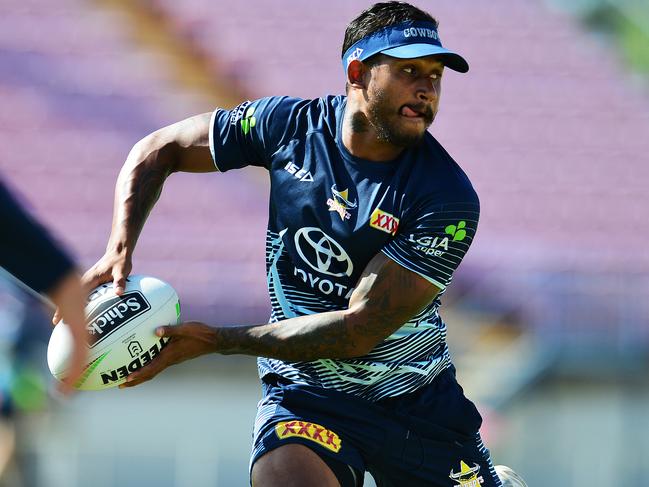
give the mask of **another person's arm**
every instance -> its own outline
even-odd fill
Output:
[[[88,349],[85,313],[86,295],[81,286],[79,274],[74,270],[62,276],[46,294],[57,308],[63,320],[68,326],[72,334],[74,346],[68,374],[66,378],[61,384],[60,390],[65,393],[69,393],[82,374],[86,365]]]
[[[73,337],[74,347],[70,371],[66,380],[60,387],[63,392],[69,392],[83,371],[87,354],[84,310],[85,306],[85,297],[72,260],[53,241],[42,227],[21,207],[0,182],[0,225],[2,232],[0,239],[0,265],[36,292],[44,294],[60,309],[60,314],[69,326]]]

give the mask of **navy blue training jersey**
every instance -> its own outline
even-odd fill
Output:
[[[364,268],[379,251],[443,290],[433,302],[365,356],[351,359],[326,359],[304,362],[289,362],[266,358],[258,359],[260,376],[273,372],[294,381],[339,390],[373,400],[410,392],[430,382],[450,365],[445,325],[438,313],[440,297],[474,238],[479,216],[479,202],[467,176],[429,132],[418,147],[403,151],[397,159],[389,162],[375,162],[353,157],[342,143],[342,123],[346,102],[346,97],[337,96],[313,100],[273,97],[244,103],[230,111],[219,109],[214,112],[210,132],[210,145],[216,167],[220,172],[251,165],[264,167],[269,171],[271,184],[266,250],[267,281],[272,307],[271,322],[302,315],[344,309]]]
[[[40,292],[48,291],[73,268],[73,263],[64,251],[54,242],[45,229],[36,222],[18,203],[0,181],[0,266],[4,268],[35,291]]]

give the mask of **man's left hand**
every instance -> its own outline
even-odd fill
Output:
[[[204,323],[198,322],[186,322],[179,325],[160,327],[156,329],[156,336],[170,338],[168,343],[161,351],[157,357],[144,367],[128,376],[125,383],[121,384],[120,388],[136,386],[153,378],[168,367],[205,354],[218,351],[215,345],[215,330]]]

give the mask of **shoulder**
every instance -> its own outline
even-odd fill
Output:
[[[441,204],[448,203],[466,203],[479,205],[478,196],[469,178],[460,166],[431,134],[427,133],[425,139],[420,146],[414,150],[409,179],[409,190],[420,198],[437,201]]]
[[[233,110],[233,115],[237,118],[249,118],[254,117],[255,122],[267,122],[275,119],[275,117],[285,117],[301,110],[304,105],[308,104],[309,100],[286,96],[272,96],[257,99],[252,101],[246,101],[242,103]]]
[[[344,101],[344,97],[340,96],[329,96],[313,99],[305,99],[287,96],[272,96],[244,102],[238,106],[235,110],[236,115],[241,116],[252,114],[257,116],[286,115],[305,116],[303,115],[318,116],[327,116],[333,114],[336,110]]]
[[[249,118],[254,124],[258,123],[269,127],[278,125],[290,131],[311,131],[333,126],[335,127],[336,114],[345,97],[340,96],[329,96],[313,99],[304,99],[287,96],[272,96],[242,103],[232,115],[238,119]]]

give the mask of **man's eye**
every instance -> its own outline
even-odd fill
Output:
[[[403,70],[405,73],[410,74],[416,74],[416,70],[412,67],[404,67]]]
[[[430,78],[434,80],[437,80],[441,78],[441,74],[437,73],[434,73],[430,75]]]

